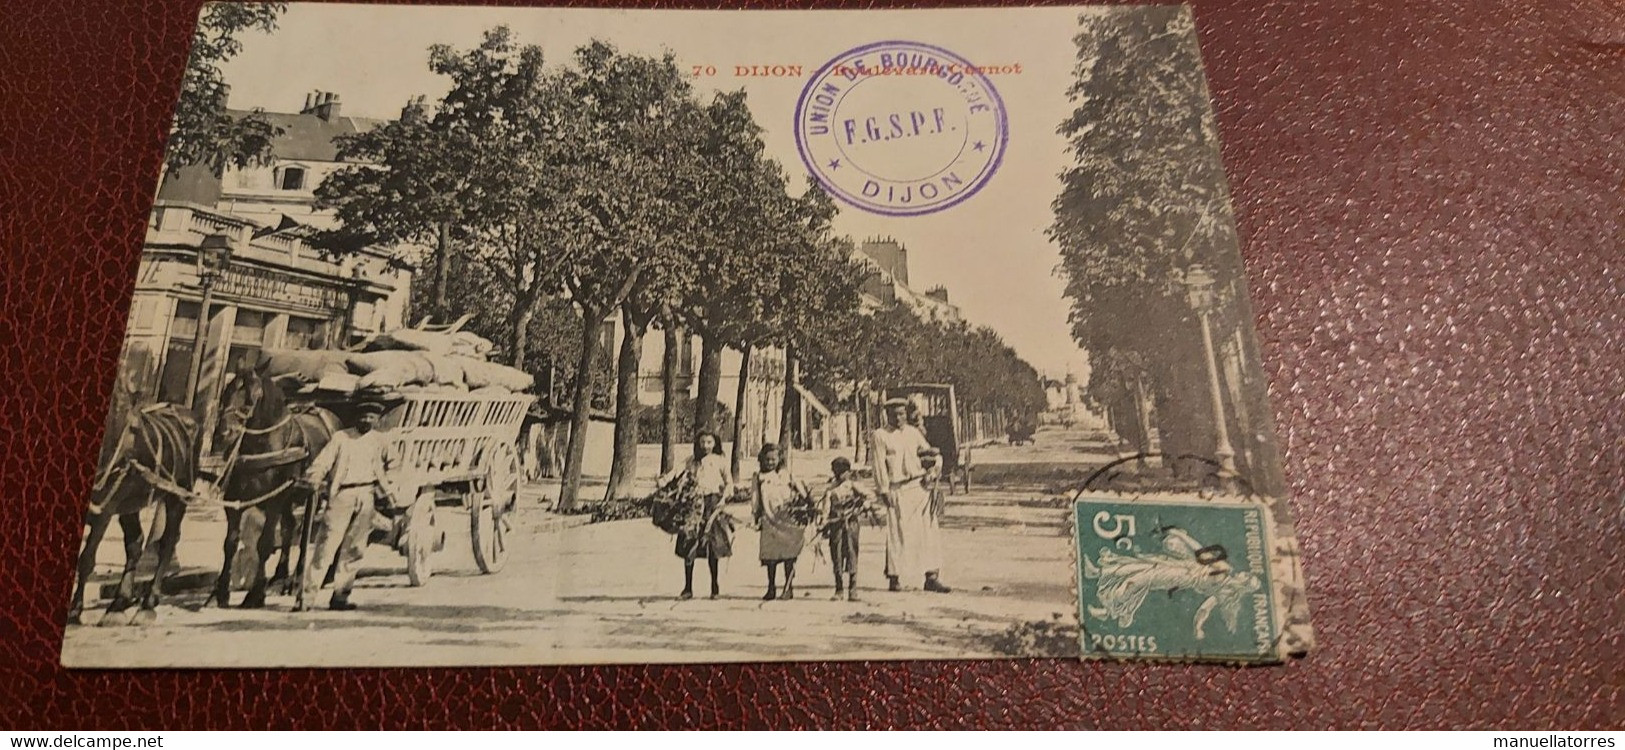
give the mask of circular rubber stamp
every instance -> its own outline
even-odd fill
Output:
[[[888,216],[914,216],[944,210],[971,197],[986,184],[1000,166],[1009,136],[1005,106],[991,83],[974,65],[950,51],[920,42],[886,41],[860,46],[841,54],[815,72],[801,93],[794,115],[797,147],[808,169],[833,196],[864,210]]]

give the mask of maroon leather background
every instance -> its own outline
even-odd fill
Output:
[[[1625,725],[1625,181],[1625,6],[1616,0],[1576,2],[1197,2],[1196,13],[1225,145],[1271,389],[1295,501],[1320,651],[1285,667],[1252,669],[1092,664],[1065,661],[286,672],[67,672],[56,665],[84,504],[152,189],[198,0],[7,2],[0,16],[0,363],[0,728],[665,727],[1613,727]]]

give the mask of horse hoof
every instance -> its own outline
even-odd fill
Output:
[[[221,609],[225,609],[229,607],[229,594],[215,592],[205,604],[207,606],[211,604],[216,607]]]
[[[154,624],[157,620],[156,610],[143,608],[136,611],[129,621],[128,625],[140,627],[144,627]]]
[[[257,597],[251,596],[244,599],[239,606],[240,609],[261,609],[265,607],[265,601],[263,596]]]

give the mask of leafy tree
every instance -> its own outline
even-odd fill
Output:
[[[437,317],[448,318],[447,281],[459,247],[466,247],[491,283],[488,300],[475,300],[477,310],[500,307],[504,320],[499,340],[515,366],[527,366],[531,324],[541,303],[559,288],[555,240],[578,222],[563,206],[561,198],[583,175],[568,168],[568,154],[561,146],[571,128],[578,128],[563,81],[545,69],[540,47],[517,44],[506,26],[489,30],[478,47],[460,52],[442,44],[429,48],[429,69],[452,80],[450,90],[431,111],[420,98],[408,104],[399,120],[340,141],[342,157],[362,162],[330,175],[318,190],[319,201],[336,209],[340,228],[319,235],[319,244],[344,252],[379,244],[432,244],[429,262],[435,280],[430,307]]]
[[[1211,451],[1215,426],[1206,394],[1206,374],[1196,319],[1180,280],[1187,269],[1199,265],[1213,273],[1218,301],[1211,314],[1216,332],[1235,331],[1246,313],[1241,294],[1242,272],[1218,143],[1190,15],[1181,8],[1094,11],[1081,16],[1075,82],[1068,92],[1077,109],[1057,129],[1068,139],[1075,163],[1062,174],[1063,188],[1052,204],[1055,220],[1047,232],[1060,248],[1073,335],[1095,361],[1086,393],[1095,403],[1121,402],[1112,412],[1118,429],[1144,441],[1147,403],[1154,401],[1165,444],[1181,444],[1197,454]],[[1253,407],[1260,408],[1263,393],[1257,387]],[[1136,324],[1123,325],[1130,313]]]
[[[619,307],[623,333],[616,361],[616,419],[611,470],[605,499],[623,498],[633,494],[637,475],[638,449],[642,434],[641,405],[637,392],[643,339],[652,326],[661,326],[665,339],[662,367],[662,404],[661,409],[662,473],[670,470],[676,461],[673,442],[679,429],[676,376],[679,365],[681,319],[676,311],[695,282],[703,236],[700,219],[706,212],[705,200],[713,180],[704,163],[705,116],[694,97],[682,92],[671,100],[672,111],[666,113],[668,147],[663,199],[670,202],[669,208],[650,218],[658,222],[658,242],[643,251],[641,272]]]
[[[859,326],[856,349],[861,355],[852,371],[873,390],[912,383],[940,383],[953,385],[962,411],[994,414],[1005,420],[1034,417],[1047,406],[1040,375],[991,329],[959,323],[941,323],[923,320],[900,303],[876,312]]]
[[[1178,280],[1182,270],[1200,261],[1227,278],[1238,270],[1214,249],[1232,237],[1222,192],[1223,176],[1216,152],[1216,133],[1209,117],[1189,16],[1175,8],[1163,10],[1093,13],[1081,18],[1077,80],[1068,93],[1078,108],[1058,129],[1068,140],[1076,163],[1062,174],[1063,190],[1053,203],[1055,220],[1048,232],[1060,247],[1074,339],[1098,357],[1112,351],[1111,359],[1093,370],[1089,390],[1094,398],[1128,395],[1136,382],[1165,382],[1152,374],[1184,363],[1168,361],[1178,329],[1194,324]],[[1132,309],[1141,325],[1123,326],[1120,318]]]
[[[319,207],[334,209],[340,226],[317,237],[318,243],[331,249],[351,251],[365,246],[410,244],[434,248],[425,264],[432,273],[427,312],[443,323],[452,317],[447,297],[455,241],[468,242],[467,213],[477,209],[475,179],[482,175],[470,169],[478,143],[449,110],[431,114],[421,97],[407,104],[400,118],[363,133],[341,137],[339,158],[364,165],[334,172],[315,190]]]
[[[241,52],[240,34],[252,31],[268,33],[277,29],[277,19],[286,8],[286,2],[259,2],[235,3],[217,2],[203,6],[182,82],[176,112],[165,155],[165,168],[170,175],[187,166],[206,166],[218,177],[228,166],[238,168],[264,164],[270,159],[272,142],[283,131],[271,124],[258,112],[236,117],[228,114],[226,106],[230,88],[224,81],[220,67]]]
[[[694,423],[714,430],[719,427],[716,411],[720,387],[721,352],[731,343],[748,337],[733,327],[737,320],[760,317],[763,268],[756,255],[771,238],[762,200],[784,195],[783,173],[763,154],[765,146],[742,91],[720,93],[705,107],[701,151],[708,187],[698,218],[694,250],[698,265],[694,284],[682,291],[678,312],[687,329],[702,339]]]
[[[861,315],[861,287],[870,270],[855,258],[855,247],[849,238],[834,236],[832,223],[838,211],[833,200],[815,181],[809,180],[803,196],[794,203],[794,211],[780,264],[781,280],[775,322],[778,328],[775,339],[785,350],[784,397],[781,404],[779,445],[787,458],[793,442],[791,429],[799,406],[799,369],[812,361],[814,372],[827,367],[823,361],[846,357],[847,339]]]
[[[596,40],[576,51],[574,66],[562,73],[572,106],[570,112],[580,125],[564,141],[571,171],[577,175],[564,197],[576,231],[563,241],[560,262],[564,287],[582,313],[581,359],[576,372],[591,374],[598,354],[598,327],[628,300],[644,274],[672,261],[682,244],[674,239],[689,222],[682,197],[693,181],[684,177],[694,168],[693,150],[686,138],[697,131],[689,84],[669,53],[659,59],[625,54]],[[579,489],[591,394],[578,383],[559,507],[565,511],[575,506]]]

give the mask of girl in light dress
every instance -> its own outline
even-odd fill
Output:
[[[733,480],[728,462],[722,454],[720,437],[713,432],[701,430],[694,438],[693,454],[683,467],[658,479],[660,487],[679,480],[692,483],[692,495],[688,518],[677,535],[674,553],[684,560],[684,587],[678,598],[686,600],[693,598],[693,576],[695,561],[700,558],[706,559],[711,578],[710,599],[719,598],[719,559],[732,556],[733,519],[722,509],[726,496],[732,490]]]
[[[796,561],[804,546],[808,522],[803,516],[810,515],[810,492],[806,486],[794,478],[784,466],[777,445],[767,442],[759,452],[759,472],[754,483],[753,516],[760,529],[760,558],[767,571],[767,590],[763,601],[795,598],[794,581]],[[781,592],[777,587],[777,570],[782,565],[785,572],[784,586]]]

